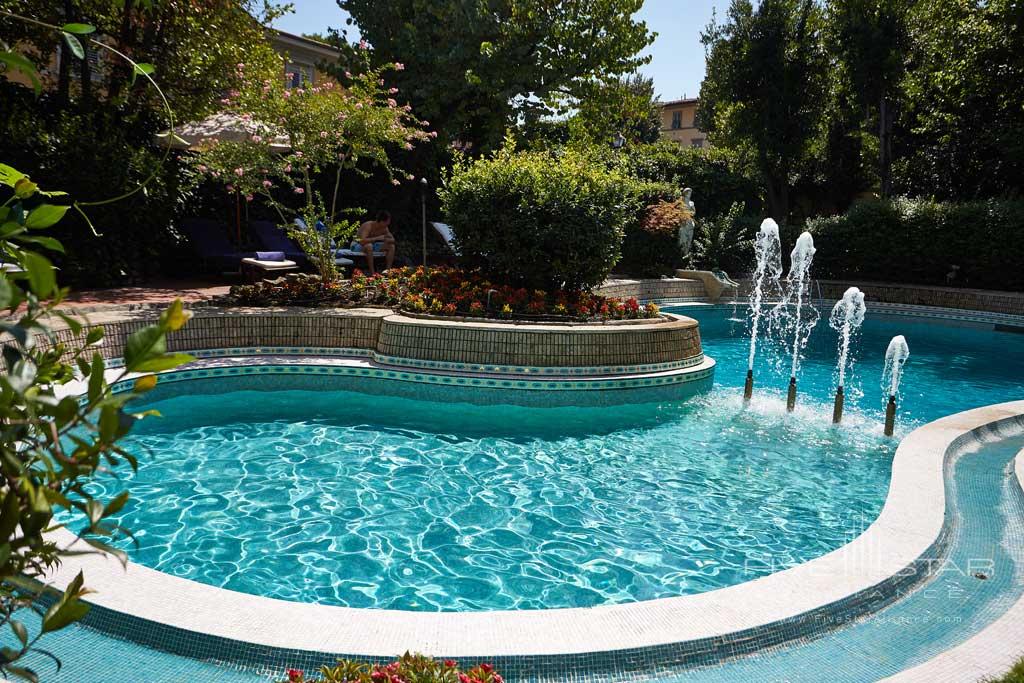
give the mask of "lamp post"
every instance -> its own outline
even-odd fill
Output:
[[[427,233],[426,210],[426,201],[427,179],[423,176],[420,180],[421,194],[422,228],[422,264],[425,268],[427,264]]]

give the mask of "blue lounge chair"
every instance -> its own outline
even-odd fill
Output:
[[[254,252],[246,252],[240,251],[228,241],[220,224],[215,220],[196,218],[190,218],[183,221],[181,227],[182,231],[188,238],[206,268],[220,272],[238,272],[242,258],[254,257]]]
[[[343,254],[343,250],[332,249],[335,259],[335,264],[340,268],[351,268],[355,262]],[[295,218],[294,223],[301,231],[308,231],[309,228],[302,218]],[[321,222],[317,220],[316,230],[320,232],[326,231],[326,226]],[[335,246],[332,242],[332,248]]]
[[[309,263],[307,255],[301,249],[288,238],[284,231],[269,221],[251,221],[249,225],[251,233],[265,250],[270,251],[282,252],[288,260],[295,261],[301,267],[306,267]]]

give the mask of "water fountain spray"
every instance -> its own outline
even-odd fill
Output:
[[[896,402],[904,366],[909,356],[909,348],[903,335],[899,335],[892,338],[887,348],[882,383],[882,388],[888,395],[885,418],[884,434],[891,437],[894,432],[896,409]]]
[[[753,371],[759,327],[762,315],[762,304],[765,291],[764,287],[766,278],[777,283],[782,273],[781,256],[781,249],[778,224],[772,219],[767,217],[762,223],[755,240],[756,268],[753,277],[753,287],[750,297],[750,306],[752,322],[747,374],[744,390],[744,400],[749,401],[752,395],[753,385]]]
[[[791,254],[791,264],[787,279],[789,287],[785,300],[776,307],[775,312],[789,317],[793,332],[791,372],[787,396],[787,411],[792,412],[795,408],[797,385],[796,378],[799,367],[801,350],[806,346],[811,330],[817,322],[817,311],[810,304],[805,311],[805,302],[811,285],[810,270],[815,250],[812,235],[808,232],[803,232],[799,237]],[[788,316],[788,305],[795,307],[792,316]]]
[[[851,365],[849,352],[851,339],[863,323],[866,310],[863,293],[856,287],[850,287],[844,294],[841,300],[836,303],[831,313],[829,322],[831,327],[839,332],[838,384],[833,411],[833,423],[838,424],[842,418],[844,403],[844,387],[847,368]]]

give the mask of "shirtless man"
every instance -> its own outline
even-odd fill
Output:
[[[365,222],[360,225],[357,235],[357,240],[366,256],[369,272],[372,276],[375,272],[374,261],[375,244],[380,243],[385,257],[385,269],[390,269],[394,260],[396,241],[389,229],[391,218],[390,212],[380,210],[376,215],[374,220]]]

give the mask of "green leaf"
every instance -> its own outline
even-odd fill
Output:
[[[99,325],[90,328],[87,333],[86,340],[86,345],[92,345],[97,343],[104,338],[105,331],[103,326]]]
[[[51,262],[45,257],[34,252],[25,251],[22,255],[22,264],[27,272],[31,291],[41,298],[48,297],[56,288],[55,270]]]
[[[0,62],[6,64],[8,68],[21,73],[27,77],[31,82],[36,96],[38,97],[42,91],[42,84],[35,66],[27,59],[23,56],[17,53],[9,51],[0,51]]]
[[[138,63],[133,66],[133,71],[131,79],[131,83],[134,84],[137,76],[144,75],[151,75],[155,70],[154,64],[146,63]]]
[[[63,32],[62,35],[65,42],[72,53],[80,60],[85,58],[84,50],[79,40],[72,34],[68,32]]]
[[[22,643],[22,647],[27,646],[29,635],[26,627],[19,621],[12,620],[9,622],[12,630],[18,639]]]
[[[12,188],[13,188],[18,181],[28,176],[8,165],[0,163],[0,183]]]
[[[20,237],[16,238],[18,242],[36,244],[46,249],[60,253],[65,253],[64,247],[59,241],[54,238],[46,236],[29,236],[25,237]]]
[[[39,679],[37,674],[32,670],[26,667],[18,667],[6,664],[5,671],[31,683],[38,683]],[[5,655],[11,649],[9,648],[3,648]]]
[[[116,407],[107,405],[102,408],[99,423],[99,438],[105,443],[111,443],[116,439],[120,422],[120,412]]]
[[[31,211],[28,215],[25,221],[25,226],[30,229],[40,229],[49,227],[60,221],[66,213],[70,207],[66,206],[46,204],[42,204]]]
[[[13,299],[13,290],[5,274],[4,276],[0,276],[0,309],[7,308]]]
[[[156,356],[166,354],[166,338],[163,329],[156,325],[151,325],[137,331],[130,336],[125,345],[124,354],[125,368],[131,372],[136,372],[141,364]]]
[[[88,35],[94,33],[96,30],[94,26],[82,23],[68,23],[61,27],[62,31],[69,33],[81,35]]]
[[[83,576],[81,571],[74,581],[69,585],[61,599],[53,604],[47,611],[43,618],[41,632],[45,633],[59,630],[80,619],[88,612],[89,606],[79,599]]]
[[[124,491],[119,494],[105,506],[103,514],[104,517],[112,516],[121,510],[130,498],[128,491]]]
[[[181,353],[168,353],[142,362],[135,367],[135,371],[142,372],[159,372],[177,367],[196,359],[192,355]]]
[[[96,402],[101,396],[104,384],[104,374],[105,366],[102,356],[98,352],[93,355],[92,363],[89,374],[88,393],[89,402]]]
[[[193,315],[191,311],[185,311],[183,307],[183,303],[181,299],[176,299],[161,316],[161,321],[167,326],[170,331],[176,331],[181,329]]]

